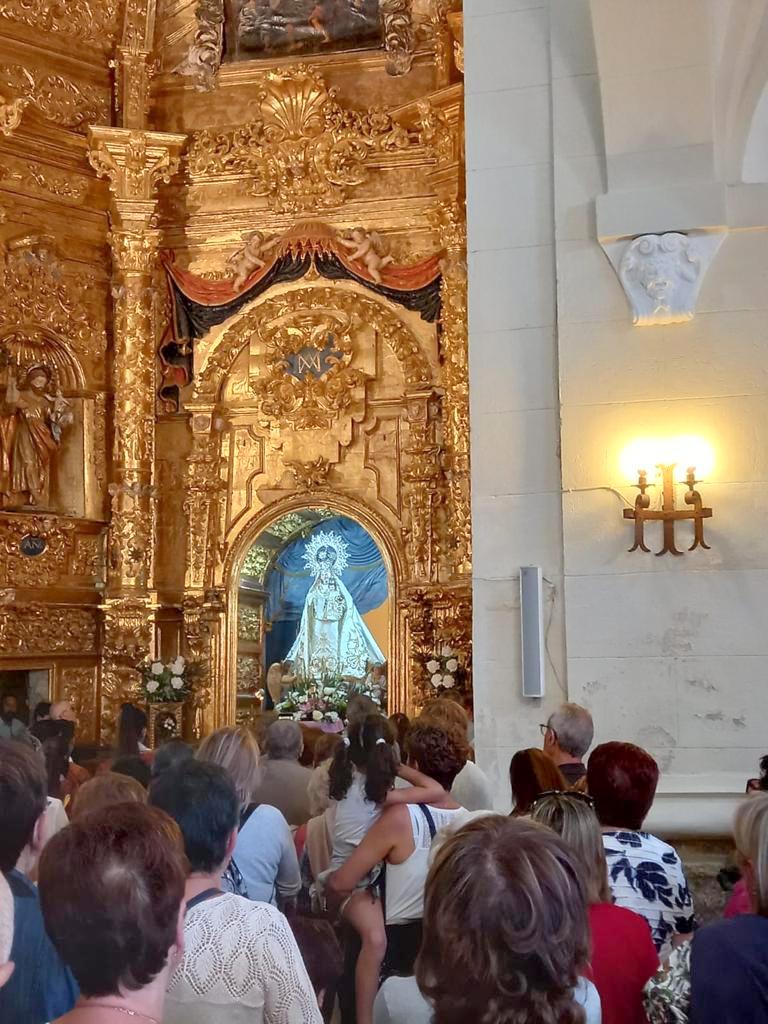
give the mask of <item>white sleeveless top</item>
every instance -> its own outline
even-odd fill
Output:
[[[400,924],[421,919],[423,915],[424,891],[429,864],[429,857],[432,840],[426,816],[418,805],[407,805],[409,813],[415,848],[410,857],[400,864],[386,864],[386,924]],[[429,810],[433,819],[436,832],[449,825],[458,817],[467,815],[465,808],[441,809],[429,806]]]
[[[336,814],[333,834],[330,870],[336,870],[342,866],[360,844],[368,831],[381,815],[382,807],[368,800],[365,795],[365,775],[355,769],[354,777],[349,789],[344,798],[336,804]]]

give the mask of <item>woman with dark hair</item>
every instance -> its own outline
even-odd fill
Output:
[[[178,826],[162,811],[133,802],[115,806],[109,816],[86,815],[53,838],[41,857],[39,880],[40,899],[47,932],[65,963],[70,967],[80,988],[80,999],[73,1010],[60,1019],[61,1024],[119,1024],[132,1017],[138,1024],[158,1024],[162,1020],[166,989],[176,954],[183,948],[181,909],[186,877],[184,846]]]
[[[406,714],[399,712],[389,716],[389,722],[395,732],[398,749],[402,756],[405,750],[405,743],[410,725],[410,720]]]
[[[688,936],[695,927],[693,902],[681,861],[674,848],[660,839],[642,830],[643,823],[653,803],[659,776],[658,764],[645,750],[630,743],[610,742],[597,746],[588,760],[587,783],[603,833],[603,840],[609,871],[609,880],[615,903],[639,914],[647,919],[659,955],[664,960],[681,936]]]
[[[387,968],[391,973],[412,974],[416,955],[421,944],[424,889],[432,840],[437,831],[446,827],[455,827],[466,820],[468,813],[451,795],[451,786],[468,759],[469,747],[463,732],[429,719],[417,719],[409,729],[404,752],[409,766],[437,782],[443,788],[440,797],[427,804],[397,804],[387,807],[346,863],[329,877],[328,886],[340,899],[348,895],[381,861],[386,864],[386,887],[385,914],[387,937]]]
[[[512,812],[513,816],[521,816],[529,813],[534,802],[543,793],[549,791],[563,791],[568,788],[565,780],[558,768],[550,758],[537,748],[528,748],[516,752],[511,759],[509,769],[510,784],[514,806]]]
[[[417,771],[398,764],[393,745],[394,733],[388,721],[379,714],[372,714],[351,723],[347,739],[335,753],[329,772],[329,791],[331,799],[337,801],[330,865],[331,872],[340,868],[355,851],[371,827],[379,818],[385,804],[408,803],[429,803],[442,796],[442,787]],[[342,902],[341,915],[356,931],[362,941],[355,976],[357,1024],[371,1024],[380,968],[386,949],[386,937],[382,909],[375,887],[381,868],[377,864],[366,877],[360,879],[355,890]],[[394,789],[395,778],[399,775],[412,785],[406,789]]]
[[[115,759],[128,756],[147,755],[152,753],[144,743],[147,733],[147,717],[145,712],[137,706],[131,703],[123,703],[121,707],[118,720],[117,741],[114,755]]]
[[[578,791],[546,795],[538,799],[532,808],[531,819],[547,826],[561,836],[581,866],[586,887],[592,944],[591,960],[592,978],[600,996],[602,1007],[602,1024],[647,1024],[643,1001],[643,987],[659,967],[659,961],[646,920],[637,914],[612,902],[600,825],[594,812],[592,798]]]
[[[389,978],[376,1000],[375,1024],[600,1024],[600,1002],[593,985],[579,975],[589,959],[590,941],[585,892],[580,867],[559,836],[539,824],[497,815],[481,816],[449,837],[439,848],[428,876],[424,909],[424,941],[416,965],[416,978]]]
[[[151,778],[155,778],[164,771],[172,769],[178,765],[194,758],[194,750],[190,744],[179,738],[175,737],[164,742],[155,751],[152,765]]]

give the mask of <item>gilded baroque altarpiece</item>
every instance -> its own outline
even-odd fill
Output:
[[[470,522],[461,12],[448,0],[391,0],[306,4],[299,0],[69,0],[68,4],[0,1],[0,669],[49,669],[52,695],[75,701],[83,739],[108,740],[119,704],[137,694],[136,664],[147,655],[187,654],[204,665],[187,728],[195,735],[235,718],[237,691],[254,683],[264,626],[260,607],[241,597],[241,572],[264,534],[282,540],[321,517],[337,513],[357,520],[378,544],[389,574],[389,710],[411,710],[425,699],[424,662],[443,642],[471,658]]]

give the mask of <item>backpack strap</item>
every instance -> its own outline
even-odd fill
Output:
[[[437,831],[434,818],[429,808],[426,804],[421,803],[417,805],[425,818],[429,829],[431,840],[434,840]]]
[[[255,810],[259,805],[255,803],[252,803],[243,811],[240,818],[240,822],[238,827],[238,831],[242,830],[242,829],[251,816]]]
[[[209,888],[187,901],[185,909],[185,915],[192,909],[205,901],[216,897],[222,894],[221,889]]]

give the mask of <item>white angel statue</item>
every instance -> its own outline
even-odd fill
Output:
[[[298,636],[286,658],[295,676],[317,680],[327,674],[358,680],[365,677],[369,664],[385,664],[385,659],[373,636],[360,615],[341,577],[348,564],[348,546],[341,536],[334,532],[315,532],[308,541],[303,557],[308,569],[315,577],[307,596],[302,614]]]
[[[245,244],[227,259],[227,265],[231,268],[233,277],[232,286],[235,291],[239,291],[248,279],[257,269],[261,269],[267,265],[263,257],[281,241],[279,236],[267,242],[260,231],[256,231],[244,236]]]
[[[380,284],[382,279],[381,274],[382,269],[394,261],[394,256],[387,254],[384,239],[375,231],[366,232],[361,226],[351,231],[351,239],[339,238],[340,243],[350,251],[350,261],[362,261],[375,283]]]

